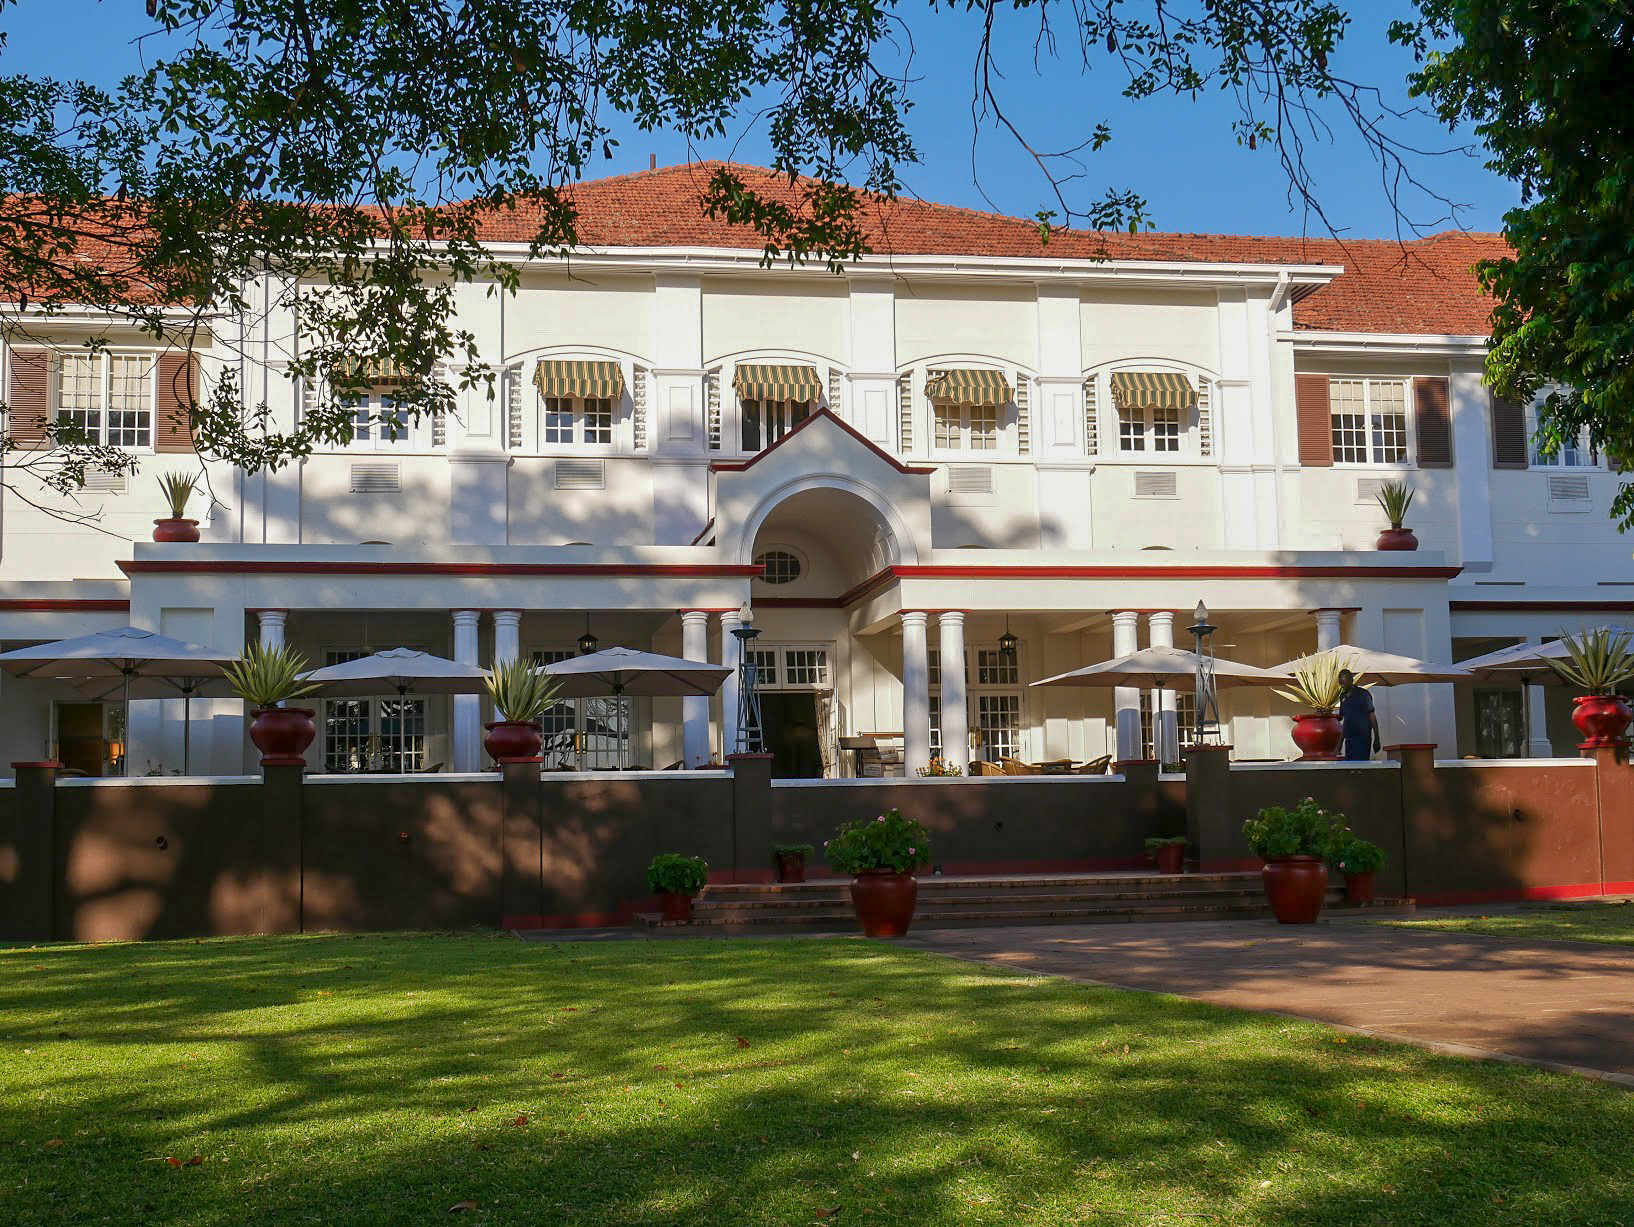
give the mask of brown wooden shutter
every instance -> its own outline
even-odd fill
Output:
[[[1524,407],[1517,403],[1500,399],[1489,392],[1493,434],[1493,467],[1497,469],[1524,469],[1528,467],[1528,448]]]
[[[1452,463],[1449,404],[1449,380],[1444,377],[1421,377],[1413,379],[1414,388],[1417,446],[1417,461],[1420,467],[1450,467]]]
[[[1328,376],[1315,374],[1296,374],[1295,383],[1299,462],[1304,467],[1331,467],[1333,463],[1332,426]]]
[[[10,366],[7,432],[16,445],[23,448],[35,449],[51,446],[45,429],[49,408],[52,361],[51,350],[41,347],[15,348],[10,349]]]
[[[197,364],[193,355],[183,352],[169,351],[159,356],[157,364],[157,419],[154,425],[154,449],[161,453],[190,453],[196,450],[193,442],[191,411],[196,402],[197,388]]]

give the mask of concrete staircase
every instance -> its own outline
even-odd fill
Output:
[[[1271,916],[1258,872],[1169,875],[1133,871],[1083,874],[972,876],[921,876],[914,922],[916,928],[955,928],[995,925],[1040,925],[1256,918]],[[694,919],[685,925],[662,921],[657,913],[637,914],[636,927],[669,931],[764,935],[782,932],[858,932],[849,894],[849,879],[829,878],[798,884],[711,885],[694,904]],[[1323,916],[1401,915],[1415,910],[1411,900],[1379,899],[1364,908],[1345,907],[1341,885],[1330,888]]]

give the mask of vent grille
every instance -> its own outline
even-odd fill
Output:
[[[1027,454],[1031,451],[1030,388],[1030,380],[1018,371],[1013,396],[1017,411],[1017,445],[1019,454]]]
[[[401,491],[401,470],[398,462],[356,462],[351,465],[351,491],[355,493],[396,493]]]
[[[902,374],[898,380],[899,422],[899,451],[904,454],[911,452],[913,445],[913,413],[912,378],[910,374]]]
[[[1388,483],[1388,479],[1380,478],[1357,478],[1356,483],[1356,491],[1355,502],[1359,505],[1375,505],[1379,494]]]
[[[643,366],[635,365],[632,372],[633,376],[631,390],[633,418],[633,445],[638,451],[647,448],[648,369]]]
[[[948,468],[948,489],[950,494],[975,495],[992,495],[995,489],[994,482],[994,472],[991,466],[977,466],[961,465]]]
[[[1585,475],[1551,474],[1548,478],[1548,495],[1551,503],[1566,502],[1573,503],[1586,502],[1590,499],[1589,478]]]
[[[599,490],[605,488],[605,463],[598,459],[560,459],[555,462],[555,488],[559,490]]]
[[[1085,380],[1083,387],[1085,438],[1086,454],[1093,456],[1098,454],[1098,412],[1097,379],[1093,376]]]
[[[1173,471],[1159,471],[1137,470],[1134,475],[1135,487],[1135,498],[1174,498],[1178,496],[1177,485],[1177,474]]]
[[[708,441],[708,450],[717,451],[721,449],[721,371],[718,367],[705,376],[707,403]]]
[[[122,494],[127,490],[126,475],[122,472],[113,473],[87,471],[84,476],[82,489],[87,492]]]

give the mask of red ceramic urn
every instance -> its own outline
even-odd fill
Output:
[[[315,737],[314,711],[305,707],[254,708],[249,732],[252,743],[262,752],[260,762],[263,767],[277,765],[304,765],[304,753]]]
[[[912,873],[886,869],[871,869],[857,872],[849,889],[864,935],[870,937],[898,937],[906,934],[911,923],[917,896],[917,880]]]
[[[183,518],[155,519],[152,539],[156,542],[170,543],[174,542],[195,543],[201,540],[197,520]]]
[[[1627,701],[1617,695],[1591,695],[1574,698],[1573,722],[1586,739],[1579,748],[1593,748],[1626,744],[1624,735],[1634,716]]]
[[[513,721],[499,721],[485,724],[484,747],[492,760],[497,762],[509,759],[530,759],[538,757],[542,744],[541,726],[535,722]]]
[[[1336,714],[1319,712],[1302,714],[1295,717],[1292,738],[1301,752],[1301,761],[1330,761],[1338,758],[1343,736],[1341,722]]]

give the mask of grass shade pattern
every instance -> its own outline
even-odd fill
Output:
[[[1488,935],[1521,940],[1528,939],[1566,940],[1634,946],[1634,903],[1573,903],[1529,907],[1493,914],[1428,917],[1405,921],[1380,922],[1399,927]]]
[[[1522,1068],[1467,1062],[1283,1019],[1013,973],[859,940],[529,943],[475,934],[296,938],[8,949],[0,953],[0,1190],[10,1223],[399,1224],[454,1221],[527,1224],[1095,1224],[1624,1223],[1634,1205],[1634,1095],[1612,1087]]]

